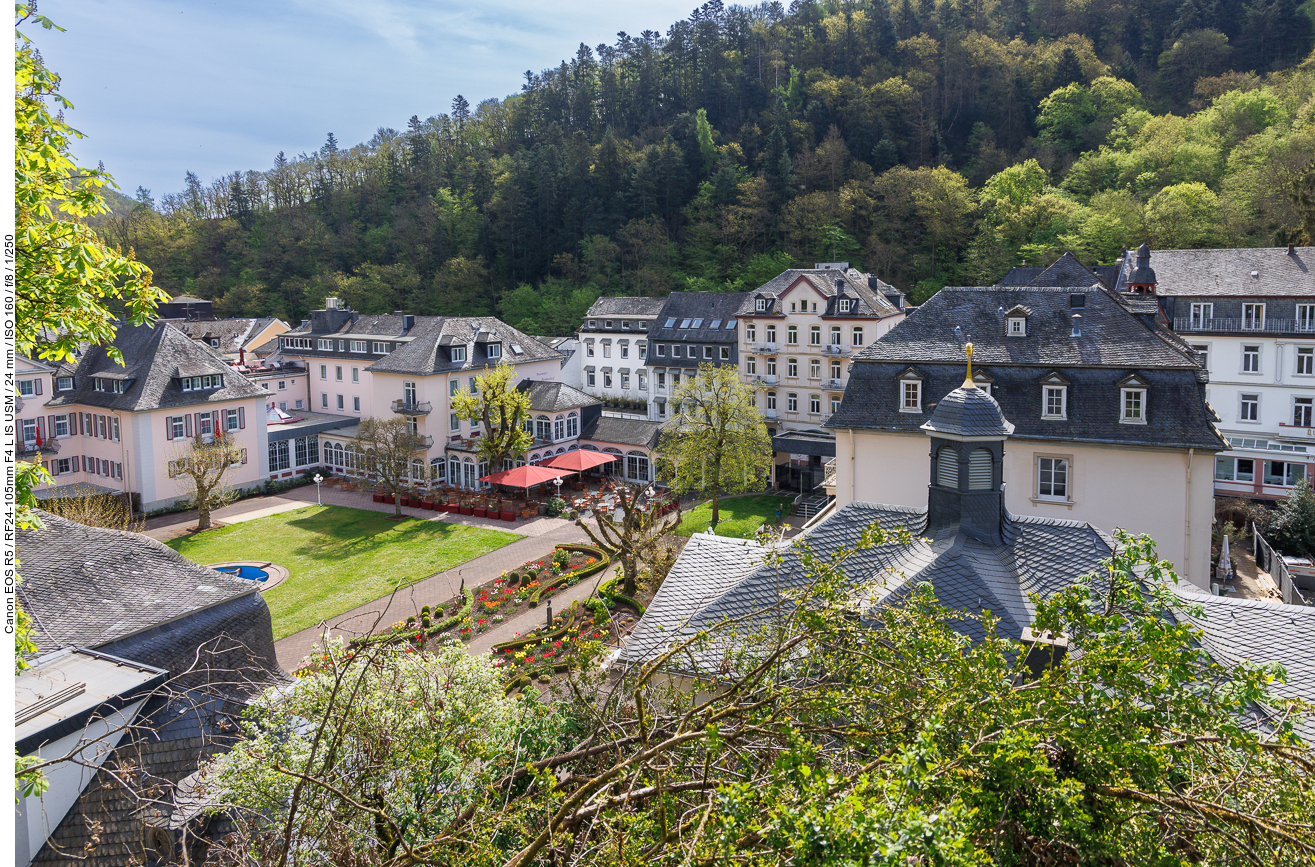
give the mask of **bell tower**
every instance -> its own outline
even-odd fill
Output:
[[[975,384],[971,368],[973,347],[970,342],[965,348],[968,358],[965,382],[941,400],[929,420],[920,427],[930,435],[930,479],[928,499],[928,532],[934,539],[962,534],[979,541],[1002,544],[1002,526],[1005,513],[1002,467],[1005,440],[1013,433],[1014,425],[1005,419],[997,402]]]

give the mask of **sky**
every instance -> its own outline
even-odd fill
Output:
[[[698,0],[648,0],[642,4],[597,0],[478,0],[469,3],[446,0],[246,0],[42,0],[39,11],[66,32],[24,27],[51,69],[62,77],[61,93],[74,104],[66,119],[86,137],[72,147],[80,164],[103,162],[127,196],[142,185],[156,197],[183,190],[185,172],[194,171],[203,183],[236,170],[267,170],[280,150],[290,157],[320,148],[331,130],[344,148],[370,139],[380,126],[402,130],[413,114],[425,118],[448,112],[454,97],[461,93],[472,105],[518,92],[527,69],[538,72],[573,56],[579,44],[614,43],[617,32],[662,31],[691,12]]]

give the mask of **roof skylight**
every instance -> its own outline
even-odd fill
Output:
[[[721,321],[720,319],[715,319],[711,321],[709,328],[715,329],[720,327]]]
[[[691,319],[684,319],[681,323],[680,327],[683,329],[689,328],[691,325]]]
[[[665,326],[669,328],[674,326],[676,322],[676,318],[672,317],[672,318],[667,319]]]

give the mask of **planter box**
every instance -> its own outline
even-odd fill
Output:
[[[381,502],[389,504],[395,504],[395,498],[393,495],[389,495],[381,495]]]
[[[436,509],[436,505],[433,501],[425,500],[421,500],[421,509],[428,510],[432,511]]]
[[[473,508],[466,506],[461,506],[459,509],[460,514],[467,516],[473,515]]]
[[[373,493],[373,502],[380,503],[384,502],[384,495],[379,493]]]
[[[448,504],[444,504],[440,507],[443,511],[454,514],[459,512],[459,504],[449,503]]]
[[[510,522],[514,522],[516,518],[515,512],[511,511],[502,511],[499,513],[502,520]]]
[[[421,506],[421,501],[417,499],[407,498],[404,504],[409,507],[419,509]]]
[[[473,510],[474,516],[481,517],[487,517],[487,509],[483,508],[474,508]]]

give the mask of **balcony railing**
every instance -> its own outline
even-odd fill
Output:
[[[1268,318],[1259,326],[1253,321],[1236,318],[1212,318],[1206,319],[1187,317],[1174,318],[1174,330],[1180,332],[1230,332],[1248,334],[1287,334],[1306,333],[1315,334],[1315,323],[1306,320]]]
[[[851,355],[852,349],[842,345],[834,344],[829,344],[823,348],[824,354],[834,356]]]
[[[421,444],[421,448],[427,449],[433,446],[435,440],[432,435],[418,435],[418,438]]]
[[[24,408],[24,398],[20,395],[16,395],[15,402],[15,412],[18,413],[22,412]]]
[[[844,381],[839,379],[828,379],[823,386],[823,387],[829,390],[844,390]]]
[[[769,355],[776,354],[779,350],[778,344],[773,342],[767,342],[763,343],[756,343],[749,348],[749,354],[764,354]]]
[[[413,416],[426,415],[432,411],[432,404],[428,401],[418,402],[401,399],[392,401],[391,408],[394,413]]]
[[[774,386],[778,384],[778,377],[775,375],[753,375],[750,377],[752,384],[763,386]]]
[[[16,454],[21,457],[29,457],[38,453],[43,454],[52,454],[60,452],[60,441],[56,438],[49,438],[38,442],[34,440],[27,440],[16,443]]]

